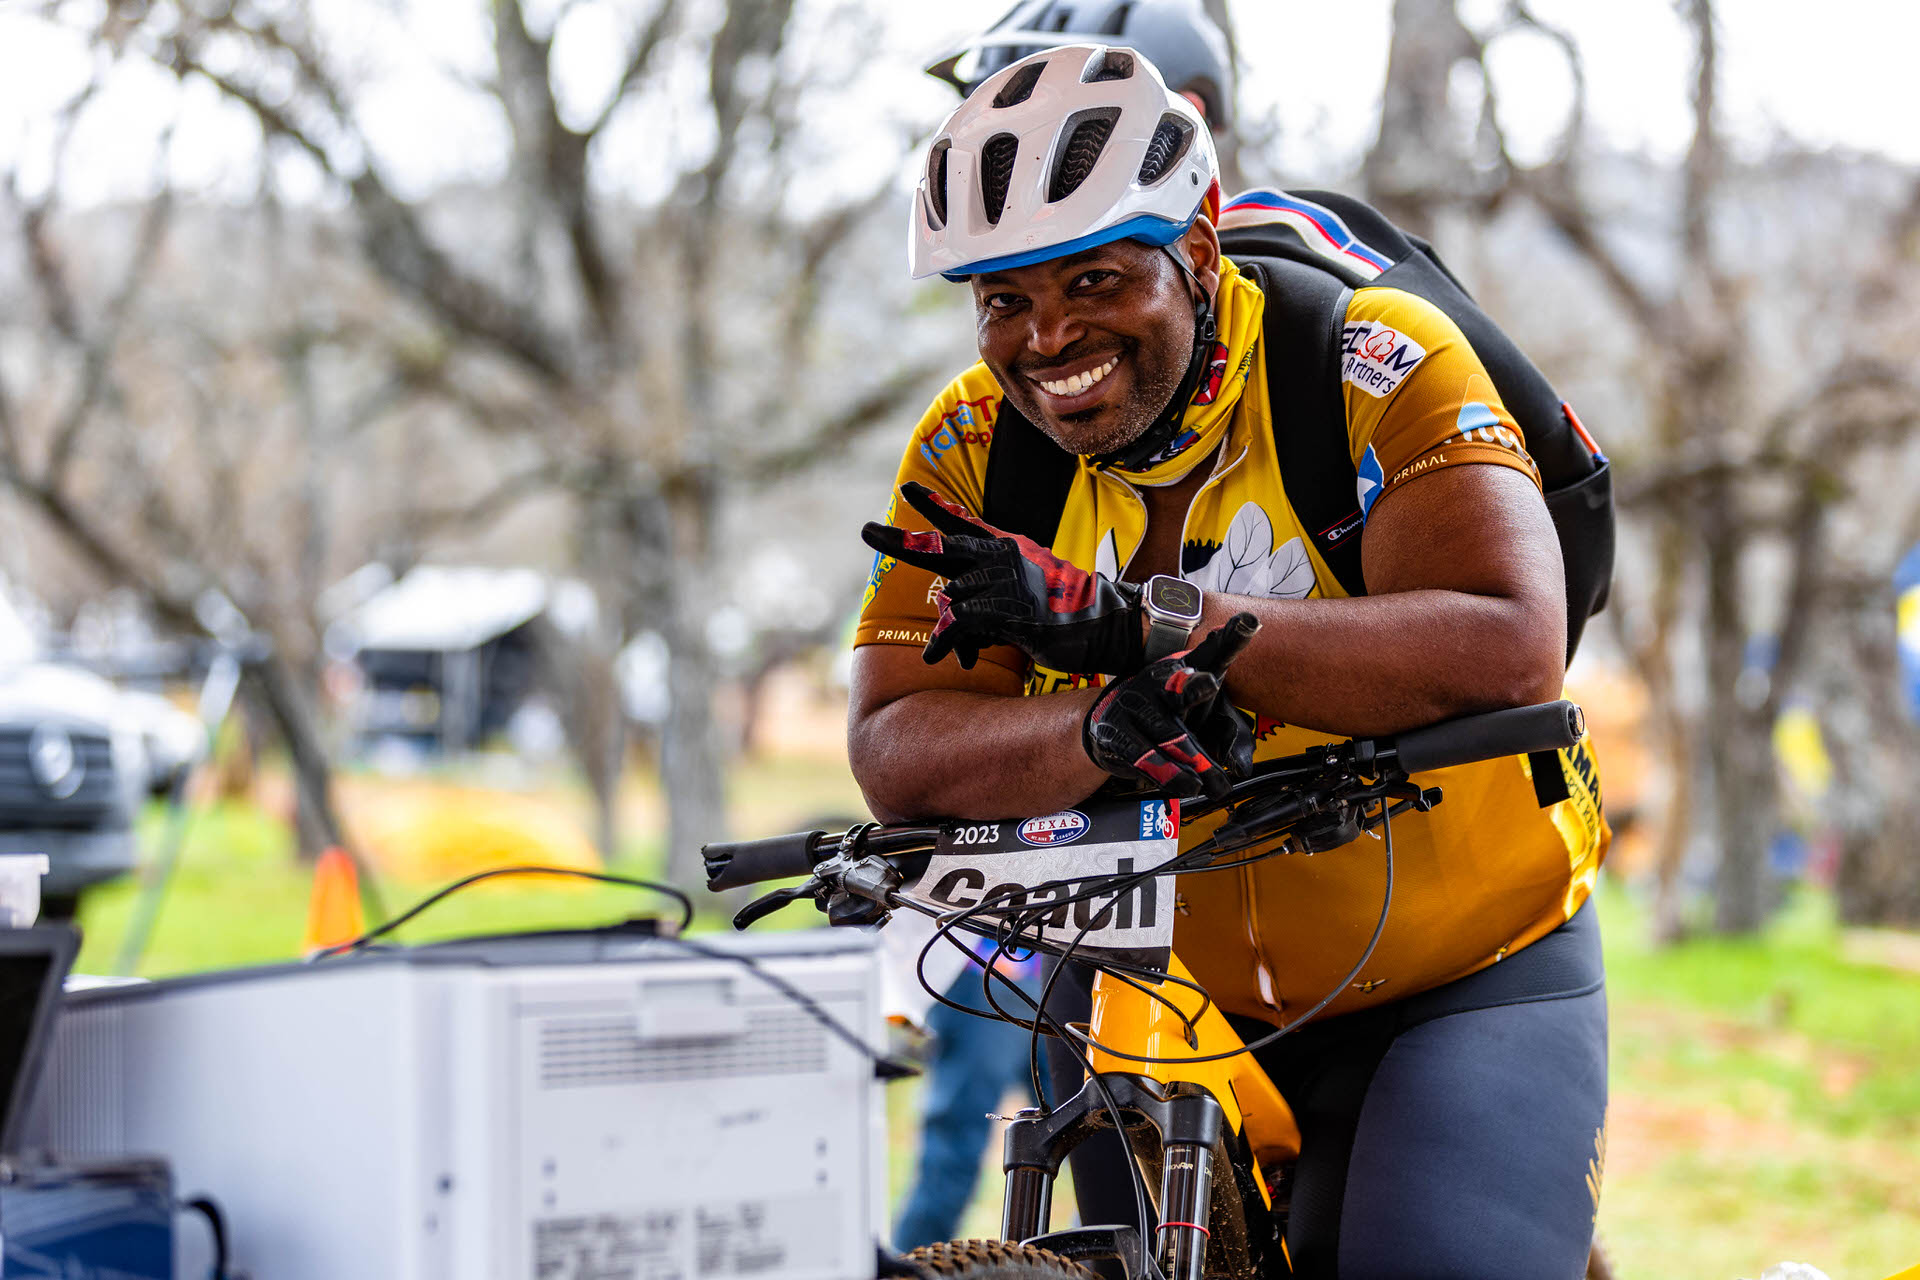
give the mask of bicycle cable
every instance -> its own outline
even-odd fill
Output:
[[[1067,1033],[1065,1027],[1011,979],[990,965],[984,965],[983,985],[995,978],[1035,1009],[1034,1027],[1043,1019],[1052,1025],[1055,1040],[1074,1055],[1089,1082],[1099,1091],[1104,1109],[1123,1143],[1127,1141],[1124,1119],[1117,1099],[1100,1074],[1094,1071],[1090,1057]],[[1149,1197],[1144,1174],[1134,1159],[1126,1162],[1134,1195],[1136,1220],[1141,1225],[1136,1240],[1135,1276],[1140,1280],[1167,1280],[1147,1246],[1149,1211]],[[942,1004],[985,1018],[984,1013],[945,999],[925,981],[924,966],[927,955],[935,943],[944,939],[959,950],[972,963],[982,963],[981,959],[948,929],[937,930],[922,948],[916,967],[916,976],[924,990]],[[945,920],[943,915],[934,915],[935,919]],[[989,1003],[999,1007],[989,996]]]
[[[1140,1055],[1112,1048],[1092,1040],[1090,1035],[1074,1034],[1089,1046],[1116,1058],[1147,1064],[1177,1065],[1220,1061],[1252,1053],[1293,1032],[1316,1016],[1351,984],[1371,958],[1383,933],[1390,911],[1394,881],[1393,842],[1390,813],[1383,798],[1382,831],[1384,844],[1385,884],[1381,910],[1372,934],[1360,958],[1342,979],[1305,1013],[1237,1049],[1213,1054],[1173,1058]]]
[[[1292,1032],[1316,1016],[1353,982],[1374,954],[1390,913],[1394,880],[1393,845],[1391,819],[1398,806],[1381,797],[1379,823],[1382,835],[1385,878],[1382,906],[1371,936],[1359,959],[1343,978],[1305,1013],[1239,1048],[1216,1054],[1178,1057],[1158,1057],[1114,1049],[1091,1039],[1090,1035],[1072,1031],[1070,1026],[1063,1028],[1080,1041],[1111,1056],[1138,1063],[1174,1065],[1224,1060],[1254,1052]],[[1207,993],[1198,984],[1136,966],[1125,965],[1103,958],[1090,963],[1102,971],[1124,970],[1187,987],[1208,1000]],[[963,911],[937,917],[942,920],[942,932],[949,931],[984,909],[991,909],[994,904],[990,898],[971,905]],[[1022,920],[1039,911],[1050,912],[1096,893],[1106,893],[1111,886],[1104,885],[1063,899],[1050,899],[1040,907],[1022,914]],[[1153,876],[1180,873],[1182,869],[1177,864],[1184,860],[1184,856],[1127,878],[1129,885]],[[921,986],[941,1002],[973,1016],[988,1017],[992,1015],[947,1000],[932,991],[922,975]],[[1191,1020],[1176,1006],[1161,998],[1188,1026],[1191,1041]],[[1062,956],[1063,962],[1077,949],[1084,929]],[[1016,1024],[1031,1032],[1034,1024],[1024,1019],[1008,1018]],[[1057,881],[1027,888],[1027,892],[1064,883]],[[1042,998],[1044,1001],[1058,975],[1057,967]],[[1056,1022],[1054,1034],[1059,1035],[1063,1025]],[[930,945],[922,950],[922,964]],[[1205,1005],[1194,1017],[1204,1016]],[[1010,887],[1009,894],[1020,890]]]

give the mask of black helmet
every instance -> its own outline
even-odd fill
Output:
[[[1202,100],[1210,128],[1223,133],[1231,125],[1232,75],[1226,40],[1217,25],[1204,13],[1199,0],[1021,0],[1004,17],[973,40],[926,69],[965,95],[994,73],[1031,54],[1067,44],[1088,43],[1131,47],[1152,62],[1169,88],[1177,92],[1193,92]],[[958,63],[975,50],[979,57],[964,76],[957,71]]]

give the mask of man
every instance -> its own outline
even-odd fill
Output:
[[[1074,806],[1116,778],[1182,795],[1217,794],[1229,772],[1334,736],[1389,734],[1463,714],[1557,698],[1563,675],[1567,610],[1558,545],[1521,435],[1464,335],[1434,306],[1393,288],[1359,288],[1345,311],[1344,424],[1360,480],[1365,597],[1348,598],[1296,521],[1280,481],[1267,383],[1261,291],[1218,249],[1216,162],[1197,111],[1127,50],[1071,45],[1018,60],[982,83],[935,135],[914,204],[913,272],[968,282],[982,361],[950,383],[914,430],[887,526],[868,526],[877,557],[856,640],[849,739],[854,770],[876,816],[1014,819]],[[1317,1021],[1261,1055],[1303,1127],[1288,1241],[1299,1275],[1578,1275],[1591,1237],[1605,1109],[1605,1002],[1588,893],[1607,835],[1596,809],[1542,801],[1523,757],[1446,771],[1445,804],[1398,822],[1393,914],[1368,967]],[[1356,847],[1308,858],[1284,857],[1180,881],[1175,948],[1220,1006],[1250,1023],[1280,1025],[1318,1001],[1357,959],[1381,906],[1383,868]],[[1049,549],[982,522],[995,421],[1015,410],[1073,458],[1073,479]],[[1176,605],[1199,587],[1197,618]]]

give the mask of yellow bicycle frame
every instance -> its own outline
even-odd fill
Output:
[[[1299,1155],[1301,1139],[1296,1119],[1279,1091],[1249,1053],[1207,1061],[1193,1060],[1244,1048],[1244,1043],[1218,1008],[1204,1001],[1197,991],[1174,982],[1161,982],[1153,989],[1160,998],[1099,971],[1094,980],[1089,1031],[1095,1046],[1089,1055],[1094,1071],[1142,1075],[1162,1083],[1187,1082],[1206,1088],[1222,1106],[1232,1131],[1243,1136],[1258,1167],[1256,1181],[1271,1208],[1265,1171],[1293,1161]],[[1192,976],[1176,954],[1169,959],[1169,976],[1191,983]],[[1138,1062],[1104,1051],[1099,1045],[1165,1061]],[[1196,1044],[1188,1041],[1186,1024],[1162,998],[1192,1020]]]

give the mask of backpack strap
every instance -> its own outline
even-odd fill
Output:
[[[1077,459],[1058,446],[1014,408],[1003,394],[996,412],[986,468],[981,518],[1007,531],[1028,537],[1043,547],[1052,546],[1077,467]]]
[[[1357,491],[1357,472],[1351,456],[1339,370],[1344,322],[1353,291],[1338,277],[1318,267],[1282,258],[1249,257],[1236,259],[1262,289],[1265,296],[1263,343],[1271,416],[1281,481],[1288,500],[1326,565],[1349,596],[1365,595],[1360,550],[1364,519]]]

